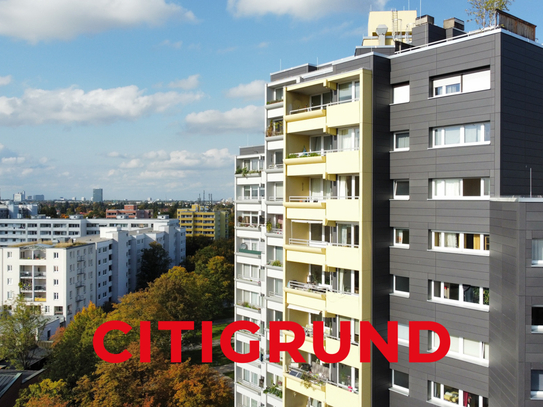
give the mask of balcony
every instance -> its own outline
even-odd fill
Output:
[[[77,281],[75,285],[77,287],[75,288],[80,288],[85,286],[85,282],[83,281]]]
[[[24,272],[20,272],[20,278],[31,278],[31,272],[27,271],[22,271]]]
[[[46,291],[46,286],[42,286],[36,285],[38,286],[34,286],[34,290],[35,292],[37,291],[41,292]]]
[[[289,367],[284,377],[286,388],[300,394],[320,401],[324,404],[326,397],[326,379],[319,376],[295,367]]]
[[[37,278],[46,278],[46,273],[44,272],[35,272],[34,277]]]
[[[86,300],[84,299],[86,298],[82,295],[77,295],[76,297],[76,301],[79,302]]]

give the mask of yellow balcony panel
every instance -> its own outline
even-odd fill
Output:
[[[369,310],[371,304],[368,297],[367,304],[361,304],[362,299],[360,295],[355,295],[332,292],[331,291],[326,294],[326,309],[328,313],[331,313],[361,320],[361,306],[367,305]]]
[[[360,173],[361,170],[360,165],[360,150],[355,150],[353,151],[344,151],[332,153],[327,153],[326,158],[326,172],[330,174],[343,174]]]
[[[320,401],[324,404],[326,398],[326,394],[325,392],[326,386],[315,383],[304,381],[298,378],[292,376],[286,373],[284,377],[285,383],[286,388],[295,392]]]
[[[298,207],[294,208],[290,207],[286,207],[285,217],[289,219],[312,220],[318,220],[322,221],[325,217],[325,209],[313,209],[305,207],[306,208]]]
[[[287,114],[284,119],[286,123],[292,123],[300,121],[310,120],[313,119],[326,117],[327,113],[326,109],[318,109],[310,110],[301,108],[299,112],[292,114]]]
[[[327,201],[325,219],[332,219],[336,221],[360,222],[360,209],[361,201],[358,199],[335,199]]]
[[[285,245],[284,248],[286,252],[286,260],[288,261],[307,264],[311,264],[325,266],[325,255],[324,248],[322,252],[310,252],[301,249],[308,249],[303,246],[293,245]]]
[[[289,159],[285,159],[286,169],[286,176],[297,176],[324,175],[326,170],[326,157],[322,156],[317,157],[309,157]]]
[[[342,104],[331,105],[327,107],[327,126],[336,128],[339,127],[358,125],[360,121],[360,101],[353,101],[355,102],[341,103]]]
[[[284,207],[289,208],[317,209],[323,209],[327,206],[325,201],[313,202],[311,197],[306,197],[300,196],[298,197],[290,197],[290,201],[283,203]]]
[[[284,287],[285,302],[286,304],[291,305],[302,307],[305,309],[310,309],[316,312],[324,312],[326,305],[326,294],[314,293],[307,291],[285,288]]]
[[[285,123],[286,128],[287,128],[286,132],[291,134],[302,133],[324,133],[326,129],[326,109],[319,110],[314,110],[310,112],[301,113],[285,116],[291,118],[296,118],[296,121],[289,121]],[[320,115],[316,117],[312,117],[298,118],[298,116],[307,115],[315,115],[316,113],[320,113]]]
[[[351,344],[348,356],[344,359],[341,363],[358,368],[360,368],[361,363],[360,362],[360,351],[359,346]],[[340,348],[340,341],[332,338],[327,338],[325,344],[325,349],[327,353],[334,354],[338,352]]]
[[[326,264],[331,267],[359,270],[360,270],[362,261],[361,260],[361,253],[359,249],[354,247],[328,246],[326,249]]]
[[[350,391],[341,387],[336,386],[330,383],[326,383],[325,389],[326,397],[326,401],[327,405],[333,407],[356,406],[361,406],[361,399],[359,394]]]

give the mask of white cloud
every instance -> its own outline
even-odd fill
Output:
[[[175,49],[180,49],[182,45],[182,41],[172,42],[169,40],[165,40],[159,45],[164,46],[171,47]]]
[[[269,42],[262,42],[258,44],[258,48],[267,48],[269,46]]]
[[[120,164],[120,168],[128,168],[126,169],[137,168],[142,167],[143,165],[140,159],[133,159],[127,162],[124,162]]]
[[[8,84],[11,83],[12,79],[12,76],[11,75],[0,77],[0,86],[3,86]]]
[[[133,120],[145,115],[164,111],[178,104],[186,104],[201,99],[204,95],[200,92],[195,93],[159,92],[151,95],[147,95],[135,85],[109,89],[98,89],[86,92],[73,86],[69,88],[55,90],[27,89],[21,98],[0,96],[0,125],[12,125],[39,124],[47,122],[68,123],[95,123],[112,122],[118,120]]]
[[[18,156],[20,157],[14,157],[2,158],[1,162],[4,164],[8,165],[21,164],[25,162],[25,159],[26,158]]]
[[[215,134],[220,133],[240,131],[257,131],[261,130],[263,121],[264,114],[263,107],[259,106],[250,105],[243,108],[235,108],[225,112],[214,110],[209,110],[197,113],[191,113],[187,115],[185,120],[188,126],[188,130],[197,133]]]
[[[194,74],[196,75],[192,75],[187,78],[178,80],[177,81],[173,81],[168,84],[168,87],[173,88],[180,88],[186,90],[194,89],[198,87],[199,85],[199,79],[200,75],[198,74]]]
[[[227,91],[226,96],[230,98],[242,98],[248,100],[259,99],[263,99],[264,95],[264,87],[266,82],[262,80],[255,80],[247,84],[241,84],[236,87],[232,88]]]
[[[327,0],[277,0],[273,1],[251,0],[228,0],[228,10],[237,17],[263,16],[267,14],[286,15],[293,17],[307,20],[321,17],[330,13],[350,11],[360,11],[364,12],[368,11],[370,5],[375,9],[379,10],[384,8],[388,0],[363,0],[359,1],[345,0],[337,0],[333,1]]]
[[[73,38],[81,34],[102,32],[114,28],[124,28],[143,24],[158,25],[170,19],[176,19],[182,21],[196,21],[193,13],[176,4],[162,0],[44,0],[2,0],[0,4],[0,34],[23,39],[33,43],[45,40],[57,39],[66,40]]]
[[[147,169],[151,171],[166,170],[180,170],[197,169],[201,170],[210,169],[222,168],[230,166],[233,162],[234,156],[230,154],[227,148],[221,149],[211,149],[201,153],[192,152],[185,150],[180,150],[172,151],[168,153],[163,150],[147,152],[143,155],[144,159],[148,160]]]

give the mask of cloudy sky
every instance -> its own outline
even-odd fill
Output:
[[[12,198],[13,193],[23,190],[29,195],[44,194],[46,199],[91,197],[93,188],[104,188],[104,199],[196,199],[203,188],[216,199],[233,197],[234,157],[241,146],[261,144],[263,139],[263,85],[271,72],[306,63],[322,63],[351,55],[367,33],[368,10],[419,9],[421,1],[395,0],[87,0],[0,0],[0,197]],[[437,24],[452,16],[467,20],[468,1],[422,1],[422,13],[433,15]],[[510,9],[512,13],[541,27],[543,10],[539,0],[517,0]]]

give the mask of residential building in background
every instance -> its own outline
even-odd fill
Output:
[[[349,57],[316,66],[308,64],[273,73],[266,87],[265,146],[242,148],[236,160],[236,319],[253,321],[262,328],[255,334],[237,332],[236,349],[246,353],[250,340],[260,340],[261,360],[236,366],[235,406],[426,406],[430,404],[473,406],[532,406],[543,401],[543,311],[543,277],[539,271],[543,263],[543,115],[543,81],[538,79],[543,57],[543,47],[535,41],[535,26],[501,11],[497,13],[497,26],[465,34],[463,21],[453,18],[438,27],[431,16],[416,17],[415,11],[370,13],[368,35]],[[445,326],[451,337],[451,347],[445,359],[429,364],[408,363],[409,321],[435,321]],[[280,365],[268,362],[269,321],[291,320],[305,327],[306,341],[300,350],[307,363],[297,364],[286,354]],[[369,321],[383,338],[388,338],[387,322],[398,321],[399,362],[390,364],[374,346],[371,363],[360,364],[358,322]],[[351,322],[349,355],[342,363],[328,364],[317,359],[312,348],[313,322],[323,321],[327,352],[339,350],[339,323]],[[438,348],[440,339],[430,332],[421,332],[420,350],[431,352]],[[281,215],[281,245],[276,245],[274,230]],[[292,335],[285,331],[283,341],[292,340]],[[281,197],[282,208],[271,202]],[[273,180],[280,169],[281,182]]]
[[[36,201],[44,201],[45,198],[43,194],[37,194],[33,196],[33,200]]]
[[[53,224],[43,224],[37,220],[31,219],[27,222],[11,223],[16,229],[22,226],[29,232],[50,228],[54,230],[75,230],[79,223],[79,236],[72,235],[64,242],[52,241],[28,242],[0,248],[0,303],[4,304],[15,298],[22,291],[29,304],[41,306],[43,315],[60,317],[63,322],[70,323],[75,315],[91,302],[99,306],[103,305],[107,302],[117,302],[123,295],[136,290],[136,279],[140,269],[143,252],[153,241],[161,244],[172,260],[171,266],[179,265],[186,258],[186,239],[184,229],[179,227],[176,220],[165,219],[161,220],[153,219],[151,224],[144,224],[122,220],[123,223],[101,220],[101,224],[86,224],[87,219],[55,219]],[[95,234],[93,228],[98,228]]]
[[[5,201],[2,203],[0,203],[0,219],[20,219],[29,218],[33,216],[37,216],[38,212],[38,205],[29,203],[10,201]]]
[[[93,202],[103,202],[103,189],[99,188],[95,189],[93,189]]]
[[[124,209],[106,209],[106,218],[111,219],[117,218],[119,216],[123,216],[127,217],[131,219],[150,219],[152,216],[152,210],[146,209],[138,209],[136,205],[124,205]]]
[[[22,202],[24,202],[26,199],[26,195],[25,191],[20,192],[16,193],[13,196],[13,201],[17,203]]]
[[[185,227],[187,236],[205,236],[212,239],[229,238],[228,233],[229,211],[212,211],[209,206],[194,204],[189,208],[182,208],[177,210],[177,217],[181,227]]]

